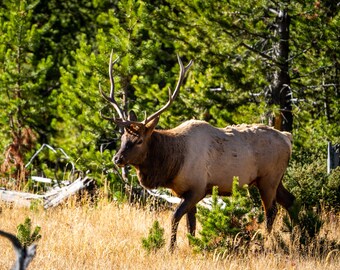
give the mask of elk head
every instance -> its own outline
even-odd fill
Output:
[[[111,87],[109,96],[104,93],[99,84],[99,89],[103,98],[111,104],[117,113],[118,117],[109,118],[101,114],[102,118],[112,121],[120,127],[124,129],[124,132],[121,139],[121,145],[119,150],[114,157],[113,160],[118,166],[124,166],[128,164],[137,166],[143,162],[147,155],[147,151],[151,136],[158,122],[160,116],[172,103],[178,95],[186,74],[193,62],[192,59],[187,66],[184,66],[179,56],[177,54],[178,62],[180,67],[179,78],[174,91],[169,88],[169,100],[163,107],[148,117],[146,114],[143,121],[139,122],[134,112],[130,111],[128,118],[122,109],[121,110],[114,97],[114,82],[112,72],[112,66],[118,61],[118,57],[112,64],[112,53],[111,51],[109,67],[109,74]]]

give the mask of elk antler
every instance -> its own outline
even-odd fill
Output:
[[[177,55],[178,60],[180,67],[179,78],[175,89],[173,93],[172,92],[169,86],[169,89],[168,87],[169,95],[169,99],[167,103],[160,109],[156,112],[150,116],[144,119],[143,123],[145,125],[157,117],[163,112],[170,106],[177,96],[179,92],[179,90],[184,80],[186,73],[189,69],[193,63],[193,59],[192,61],[191,59],[187,66],[184,67],[184,66],[178,54]]]
[[[120,118],[120,119],[124,121],[125,119],[123,111],[120,109],[117,103],[114,98],[114,82],[112,72],[112,67],[119,59],[119,57],[112,63],[113,50],[112,49],[110,56],[109,71],[110,85],[111,83],[110,92],[110,96],[107,96],[103,91],[100,84],[99,85],[99,89],[101,94],[104,98],[107,101],[112,105],[118,114]],[[102,116],[102,112],[100,112],[102,117],[105,119],[114,121],[117,119],[115,118],[109,118],[103,115]]]
[[[110,103],[114,108],[118,114],[119,118],[114,118],[116,117],[111,118],[103,115],[101,110],[100,113],[102,118],[112,121],[121,126],[126,127],[133,125],[136,127],[141,128],[145,127],[145,125],[157,117],[169,107],[177,96],[180,88],[184,80],[186,73],[189,69],[193,63],[192,59],[185,68],[178,54],[177,55],[178,61],[180,66],[180,70],[179,77],[176,87],[173,93],[169,87],[169,99],[167,103],[159,110],[150,116],[148,118],[145,114],[145,118],[143,122],[139,122],[135,121],[127,120],[123,111],[119,107],[114,97],[114,82],[112,72],[112,66],[119,60],[119,56],[112,64],[112,59],[113,51],[111,51],[109,67],[109,74],[111,87],[110,90],[110,96],[107,96],[103,91],[99,83],[99,88],[100,92],[104,99]]]
[[[9,239],[11,241],[16,253],[17,258],[12,268],[10,269],[15,270],[25,270],[34,257],[36,253],[36,244],[33,244],[27,247],[22,245],[18,239],[17,237],[12,234],[0,230],[0,235],[5,237]]]
[[[139,127],[143,126],[143,124],[139,122],[127,120],[126,118],[123,110],[121,110],[114,97],[114,88],[115,88],[112,70],[113,65],[119,60],[119,56],[116,60],[114,60],[112,64],[113,49],[110,55],[109,71],[110,85],[111,85],[110,90],[110,96],[107,96],[103,91],[100,84],[99,83],[99,88],[100,92],[104,99],[110,103],[114,108],[118,114],[119,118],[113,117],[113,118],[103,115],[101,110],[100,113],[101,117],[107,120],[113,121],[114,122],[118,125],[125,127],[125,126],[129,126],[132,124]]]

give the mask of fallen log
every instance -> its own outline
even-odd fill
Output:
[[[166,201],[172,204],[179,204],[181,201],[181,199],[162,192],[156,189],[148,190],[147,188],[147,192],[152,196]],[[203,206],[203,207],[211,210],[212,208],[212,201],[211,197],[205,197],[207,198],[203,198],[199,203],[199,205]],[[226,206],[224,201],[220,198],[218,198],[218,202],[221,206],[222,208]]]
[[[16,205],[30,207],[32,200],[40,200],[44,206],[45,209],[56,206],[63,202],[67,198],[73,195],[79,191],[87,187],[87,186],[94,180],[85,176],[84,178],[80,177],[73,182],[68,185],[61,187],[55,187],[50,190],[44,194],[35,194],[24,192],[7,190],[5,189],[0,189],[0,200],[16,204]]]
[[[48,192],[44,195],[48,197],[45,198],[44,207],[46,209],[52,207],[54,207],[58,205],[67,198],[71,196],[81,190],[87,187],[94,180],[87,177],[83,178],[81,178],[81,177],[77,179],[69,185],[61,188],[57,188],[52,190],[52,192],[56,191],[58,192],[50,196]]]

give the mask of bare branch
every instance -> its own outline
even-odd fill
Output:
[[[245,47],[253,52],[257,53],[258,54],[264,58],[271,61],[272,62],[278,65],[280,64],[273,59],[273,58],[266,54],[257,50],[249,45],[248,45],[243,42],[241,42],[240,45]]]

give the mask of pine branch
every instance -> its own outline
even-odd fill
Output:
[[[257,50],[251,46],[246,44],[243,42],[241,42],[240,45],[246,48],[268,60],[276,64],[276,65],[280,65],[280,63],[279,63],[273,59],[273,58],[266,54],[262,52]]]

